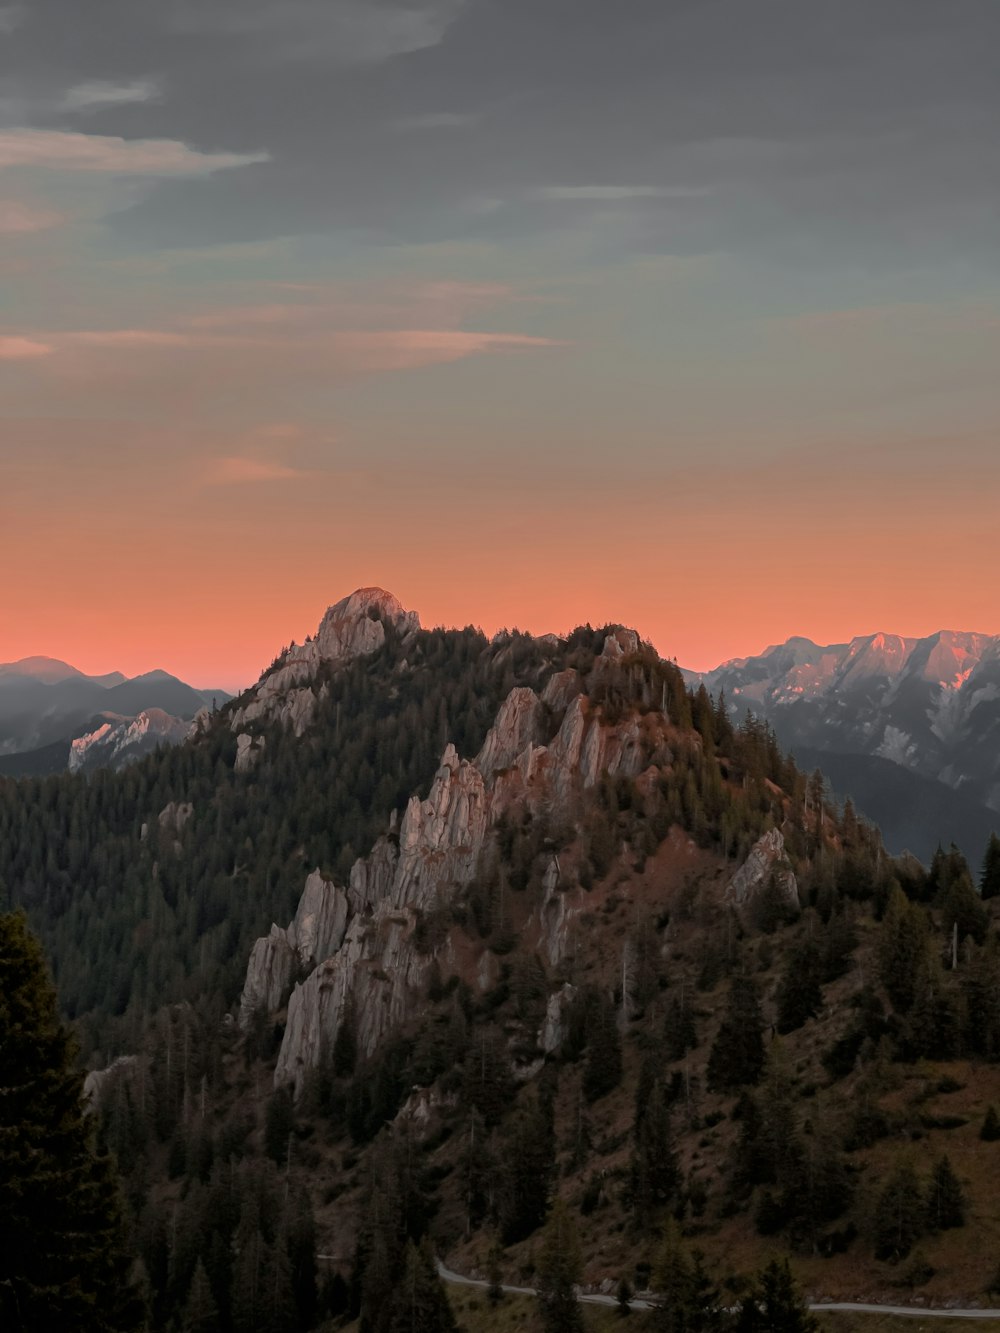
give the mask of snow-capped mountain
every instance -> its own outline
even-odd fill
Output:
[[[175,726],[164,731],[164,740],[190,721],[199,710],[214,703],[221,705],[230,697],[226,691],[201,691],[163,671],[152,671],[129,679],[119,671],[90,677],[64,661],[45,657],[31,657],[0,665],[0,774],[17,775],[57,772],[67,767],[71,740],[82,739],[106,726],[113,729],[138,719],[144,713],[168,715]]]
[[[180,744],[191,731],[192,723],[172,716],[156,708],[143,711],[134,719],[107,720],[93,731],[71,741],[67,766],[71,772],[86,772],[105,767],[117,770],[153,751],[162,745]]]
[[[686,673],[691,682],[703,681],[712,693],[724,691],[731,710],[740,714],[747,708],[768,718],[783,744],[810,760],[828,754],[886,760],[908,772],[949,787],[987,819],[987,810],[1000,812],[1000,637],[945,630],[921,639],[883,633],[857,637],[846,643],[821,646],[798,636],[754,656],[730,660],[707,674]],[[878,783],[869,771],[867,785],[877,790]],[[892,833],[883,820],[883,830],[892,846]]]

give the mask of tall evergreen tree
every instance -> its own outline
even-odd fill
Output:
[[[822,1005],[822,992],[821,985],[822,961],[819,948],[813,940],[807,939],[800,946],[790,953],[778,988],[777,1001],[777,1028],[780,1033],[786,1034],[802,1026],[808,1019],[816,1016]]]
[[[204,1264],[199,1257],[196,1264],[187,1300],[182,1317],[181,1324],[182,1333],[217,1333],[219,1326],[219,1313]]]
[[[142,1329],[146,1317],[125,1242],[117,1184],[111,1160],[94,1147],[95,1118],[84,1114],[74,1040],[59,1018],[55,993],[36,939],[30,934],[23,912],[0,915],[0,1326],[7,1330],[73,1331]]]
[[[437,1272],[429,1242],[426,1238],[419,1246],[410,1241],[406,1249],[403,1273],[393,1295],[390,1333],[454,1333],[456,1322],[442,1282]]]
[[[633,1211],[639,1226],[647,1226],[675,1195],[680,1179],[680,1173],[672,1139],[669,1108],[661,1080],[656,1080],[636,1125],[635,1140],[631,1170],[631,1191]]]
[[[576,1227],[565,1203],[557,1197],[552,1205],[543,1236],[539,1258],[537,1281],[537,1296],[545,1333],[583,1333],[583,1320],[575,1289],[581,1274],[581,1259]]]
[[[587,1057],[583,1078],[584,1093],[588,1101],[595,1101],[614,1089],[622,1079],[622,1062],[621,1041],[617,1024],[617,1013],[610,1000],[601,992],[593,996],[591,1008]]]
[[[965,1199],[960,1182],[947,1156],[943,1154],[934,1167],[927,1199],[927,1219],[932,1230],[943,1230],[963,1226],[965,1222]]]
[[[980,887],[981,897],[984,901],[995,897],[1000,896],[1000,838],[994,831],[991,835],[985,852],[981,870]]]
[[[906,1014],[913,1005],[923,973],[928,944],[928,924],[926,914],[920,906],[908,900],[899,886],[895,885],[891,890],[878,941],[878,963],[880,979],[896,1012]]]
[[[743,1299],[736,1323],[738,1333],[817,1333],[820,1324],[809,1311],[792,1277],[787,1260],[773,1260],[760,1273],[750,1294]]]
[[[740,972],[733,979],[730,985],[725,1012],[710,1053],[707,1071],[708,1087],[715,1091],[731,1091],[745,1085],[754,1085],[759,1081],[764,1065],[763,1024],[755,984],[748,974]]]
[[[891,1173],[877,1201],[874,1222],[876,1257],[896,1261],[905,1257],[924,1230],[925,1206],[919,1183],[911,1164],[903,1162]]]

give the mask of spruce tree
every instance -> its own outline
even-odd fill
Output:
[[[904,1015],[911,1009],[918,993],[920,979],[924,974],[928,943],[928,924],[926,915],[922,908],[908,900],[897,884],[891,890],[878,941],[878,958],[879,976],[895,1011]]]
[[[981,897],[984,901],[1000,895],[1000,837],[994,832],[990,837],[985,853],[981,871],[980,886]]]
[[[802,1026],[808,1019],[816,1016],[822,1004],[822,992],[820,982],[820,958],[818,948],[809,940],[790,954],[778,988],[777,999],[777,1029],[779,1033],[786,1034]]]
[[[891,1174],[878,1199],[874,1218],[875,1252],[877,1257],[895,1262],[904,1259],[924,1230],[925,1210],[923,1195],[913,1168],[907,1163],[901,1163]]]
[[[759,1274],[753,1290],[743,1301],[737,1319],[737,1327],[740,1333],[816,1333],[820,1325],[808,1309],[792,1277],[787,1260],[773,1260]]]
[[[539,1258],[537,1282],[537,1297],[545,1333],[583,1333],[582,1315],[575,1289],[581,1274],[581,1259],[576,1228],[566,1204],[557,1197],[550,1211],[543,1235]]]
[[[429,1241],[425,1238],[419,1247],[411,1241],[407,1244],[402,1280],[397,1284],[392,1303],[392,1313],[389,1327],[390,1333],[454,1333],[456,1322],[447,1298],[444,1286],[438,1274]]]
[[[73,1331],[141,1329],[146,1317],[126,1245],[116,1178],[110,1158],[95,1148],[95,1117],[85,1114],[81,1100],[82,1079],[75,1066],[76,1044],[58,1014],[56,995],[39,947],[21,912],[0,916],[0,1325],[6,1330]]]
[[[980,1139],[987,1142],[993,1142],[1000,1139],[1000,1119],[994,1106],[990,1105],[987,1109],[979,1135]]]
[[[963,1226],[965,1222],[965,1200],[961,1185],[946,1154],[936,1163],[931,1180],[927,1203],[928,1223],[932,1230],[943,1230]]]
[[[617,1013],[609,999],[601,993],[594,996],[591,1009],[587,1060],[583,1077],[583,1090],[588,1101],[593,1102],[617,1087],[622,1078],[622,1061],[621,1042],[617,1024]]]
[[[196,1264],[187,1300],[181,1322],[182,1333],[217,1333],[219,1326],[219,1313],[203,1262],[199,1257]]]
[[[711,1091],[731,1091],[743,1086],[754,1085],[759,1081],[764,1065],[763,1024],[756,989],[749,974],[739,973],[731,981],[725,1012],[710,1053],[707,1070],[707,1082]]]
[[[636,1222],[641,1226],[649,1224],[672,1200],[680,1182],[680,1174],[672,1137],[669,1109],[662,1082],[658,1079],[654,1084],[636,1126],[635,1141],[631,1170],[631,1186],[632,1204]]]

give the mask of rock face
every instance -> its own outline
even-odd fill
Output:
[[[559,990],[552,993],[548,999],[545,1018],[538,1037],[538,1045],[546,1055],[552,1054],[559,1050],[568,1035],[567,1022],[567,1013],[578,991],[571,983],[565,983]]]
[[[385,644],[386,625],[402,636],[421,628],[417,612],[406,611],[394,596],[380,588],[362,588],[342,599],[327,610],[315,635],[302,645],[292,644],[252,690],[246,703],[232,714],[232,729],[237,732],[257,721],[277,721],[292,730],[297,737],[303,735],[313,721],[318,697],[311,684],[321,663],[340,663],[375,652]]]
[[[751,904],[765,887],[774,880],[783,901],[797,910],[800,905],[796,878],[786,858],[784,839],[780,829],[774,828],[765,833],[755,844],[744,863],[732,878],[725,892],[725,901],[740,906]]]
[[[240,1003],[240,1026],[247,1027],[256,1011],[273,1012],[283,1004],[294,978],[340,948],[347,930],[348,904],[344,890],[314,871],[308,878],[293,921],[285,930],[273,924],[269,935],[257,940],[252,951]]]
[[[603,771],[638,776],[663,738],[653,715],[609,726],[581,693],[578,674],[564,671],[546,693],[546,705],[531,688],[516,688],[506,697],[476,759],[465,760],[448,744],[426,800],[411,798],[399,825],[353,866],[346,891],[311,876],[292,926],[257,941],[251,958],[240,1011],[244,1024],[256,1007],[274,1010],[283,1002],[296,971],[315,959],[312,972],[292,990],[274,1081],[300,1089],[304,1076],[331,1050],[341,1024],[351,1015],[359,1053],[370,1056],[388,1030],[406,1020],[424,993],[432,962],[445,971],[454,970],[453,935],[435,952],[417,948],[417,926],[439,906],[449,906],[477,876],[495,821],[511,807],[572,818],[582,793],[598,781]],[[532,928],[551,963],[563,958],[585,899],[582,889],[562,884],[558,858],[554,854],[544,876],[544,899]],[[465,943],[469,973],[484,990],[495,981],[496,960],[483,945]],[[566,709],[556,734],[544,745],[542,729],[558,702]],[[319,923],[308,947],[306,921]],[[334,616],[329,634],[343,635]]]
[[[84,1078],[83,1091],[84,1107],[85,1111],[100,1110],[105,1098],[121,1079],[132,1079],[139,1068],[139,1057],[132,1055],[120,1056],[104,1069],[89,1071]]]
[[[158,817],[158,825],[161,831],[178,836],[194,813],[194,805],[189,802],[184,803],[170,802],[160,813]]]
[[[241,773],[250,772],[255,766],[262,754],[266,744],[266,738],[262,736],[256,738],[247,733],[242,733],[237,738],[237,751],[234,763],[234,771]]]

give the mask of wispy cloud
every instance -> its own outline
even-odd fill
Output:
[[[272,0],[194,0],[176,0],[168,9],[167,23],[176,31],[229,34],[238,39],[270,41],[272,54],[288,60],[346,64],[375,63],[437,45],[461,10],[466,0],[321,0],[283,0],[280,6]]]
[[[33,206],[15,199],[0,199],[0,235],[26,234],[45,230],[58,225],[65,221],[65,216],[53,210]]]
[[[460,129],[472,127],[478,123],[479,117],[476,113],[440,111],[415,114],[401,117],[392,122],[394,128],[401,131],[431,131],[439,129]]]
[[[249,165],[269,160],[266,152],[244,154],[221,152],[202,152],[177,140],[161,139],[128,140],[117,136],[90,135],[76,132],[19,128],[0,132],[0,168],[29,167],[120,175],[176,177],[205,175],[222,169]]]
[[[34,359],[48,356],[53,350],[51,346],[36,340],[18,336],[0,336],[0,361]]]
[[[437,364],[446,364],[487,352],[523,350],[554,347],[562,345],[552,339],[515,334],[490,333],[461,330],[409,329],[405,330],[358,331],[334,334],[333,347],[343,368],[354,373],[368,373],[412,369]]]
[[[310,473],[273,461],[237,456],[228,456],[211,460],[202,473],[201,484],[207,486],[223,486],[307,479]]]
[[[87,112],[113,106],[144,103],[161,100],[162,94],[161,88],[154,79],[146,78],[122,83],[103,81],[89,81],[70,87],[60,103],[62,109],[70,111]]]
[[[555,201],[612,202],[639,199],[680,199],[701,197],[711,192],[709,187],[679,185],[673,186],[587,184],[582,185],[542,187],[537,193],[540,198]]]

